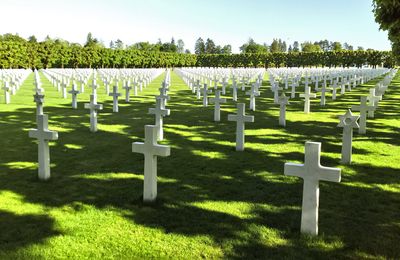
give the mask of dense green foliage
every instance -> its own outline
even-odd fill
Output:
[[[270,53],[230,54],[232,55],[199,55],[197,58],[197,66],[216,67],[216,66],[227,67],[296,67],[317,66],[336,67],[341,66],[346,67],[355,66],[360,67],[365,64],[368,64],[374,66],[383,65],[387,67],[392,67],[396,64],[391,53],[387,51],[345,51],[312,52],[294,52],[286,53],[282,52]]]
[[[364,51],[350,51],[346,50],[334,51],[328,51],[323,45],[307,43],[302,46],[303,52],[298,51],[297,43],[290,52],[284,52],[286,47],[283,43],[276,40],[277,46],[268,48],[250,41],[244,46],[241,54],[231,54],[230,45],[222,47],[213,43],[210,39],[196,47],[201,49],[200,55],[182,53],[182,44],[175,45],[173,40],[169,43],[150,44],[143,42],[123,49],[118,41],[114,45],[118,48],[106,48],[89,34],[85,46],[75,43],[70,43],[64,40],[47,38],[43,42],[38,42],[35,37],[31,37],[27,40],[16,35],[6,34],[0,37],[0,68],[132,68],[204,66],[209,67],[278,67],[285,66],[289,67],[320,66],[334,67],[339,66],[360,66],[367,64],[375,66],[382,64],[389,67],[394,66],[394,60],[390,52],[374,51],[370,50]]]
[[[400,2],[393,0],[374,0],[374,6],[375,20],[380,24],[380,28],[388,31],[388,36],[392,43],[392,49],[394,54],[400,63]]]

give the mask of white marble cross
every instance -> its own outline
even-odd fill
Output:
[[[304,97],[305,98],[304,109],[304,113],[308,114],[310,111],[310,98],[316,98],[316,94],[312,93],[310,93],[311,91],[311,87],[305,87],[305,92],[304,94],[300,94],[300,97]]]
[[[293,78],[291,85],[291,98],[295,98],[296,84],[295,80]]]
[[[222,94],[225,95],[226,93],[226,88],[227,84],[226,79],[225,77],[222,82]]]
[[[278,104],[279,94],[279,90],[283,90],[281,89],[283,88],[279,87],[279,82],[276,82],[276,84],[273,88],[272,86],[272,90],[274,94],[274,104]]]
[[[92,95],[96,95],[95,96],[97,95],[97,91],[98,85],[97,85],[95,77],[94,76],[91,87],[92,89]]]
[[[334,182],[340,182],[341,178],[341,169],[321,166],[320,163],[321,143],[317,142],[306,142],[305,147],[305,157],[304,164],[285,163],[284,168],[284,174],[290,176],[302,177],[304,181],[303,188],[302,210],[301,223],[301,232],[313,235],[318,235],[318,219],[319,197],[319,180]]]
[[[233,80],[232,85],[232,91],[233,101],[237,101],[237,93],[238,87],[236,81],[237,80]]]
[[[255,97],[260,95],[260,92],[255,90],[255,85],[253,84],[250,91],[246,91],[245,93],[251,97],[249,97],[250,101],[250,110],[255,111],[256,107]]]
[[[77,109],[77,94],[78,94],[81,92],[77,90],[77,87],[75,83],[73,83],[72,86],[72,90],[68,91],[68,93],[70,93],[72,97],[72,107],[73,109]]]
[[[63,78],[63,80],[61,85],[62,89],[62,96],[65,100],[67,97],[67,84]]]
[[[130,102],[130,91],[132,88],[130,85],[130,80],[127,80],[124,85],[123,87],[125,90],[125,102]]]
[[[136,80],[136,78],[133,83],[134,96],[137,96],[137,88],[138,84]]]
[[[4,84],[3,91],[4,89],[5,104],[9,104],[10,102],[10,91],[9,93],[10,89],[9,82],[5,81]]]
[[[117,112],[119,111],[118,106],[118,97],[121,96],[121,93],[118,92],[118,86],[116,85],[117,86],[113,86],[113,92],[108,94],[108,95],[113,97],[113,112]]]
[[[207,85],[205,82],[204,86],[201,91],[202,91],[203,97],[203,106],[206,107],[208,106],[208,94],[213,92],[210,90],[208,90]]]
[[[378,106],[378,102],[382,99],[382,96],[376,95],[375,94],[375,88],[371,88],[369,91],[369,95],[367,96],[368,104],[369,106],[373,106],[377,107]],[[374,110],[369,110],[368,113],[368,117],[370,118],[374,118]]]
[[[79,79],[80,87],[80,93],[84,93],[85,89],[85,81],[82,77]]]
[[[148,114],[154,114],[155,116],[155,126],[159,129],[157,130],[158,136],[158,140],[163,140],[163,118],[164,116],[168,116],[170,115],[170,111],[169,109],[165,109],[162,105],[163,102],[161,98],[156,98],[156,107],[154,108],[149,108]]]
[[[196,90],[196,98],[199,99],[201,98],[201,84],[199,83],[194,87],[196,87],[195,92]]]
[[[244,150],[245,136],[245,123],[248,122],[254,122],[254,116],[245,115],[245,104],[243,103],[238,103],[237,106],[237,114],[229,114],[228,117],[228,121],[235,121],[237,122],[236,133],[236,151],[242,151]]]
[[[37,116],[37,129],[33,129],[29,131],[29,137],[38,139],[38,162],[39,166],[38,171],[38,176],[40,180],[46,180],[50,178],[50,160],[49,147],[48,140],[58,140],[58,134],[56,131],[52,131],[48,130],[48,116],[44,114]]]
[[[167,93],[167,89],[165,88],[159,88],[160,93],[161,94],[157,96],[157,97],[162,99],[162,104],[161,104],[163,108],[165,108],[167,104],[167,100],[170,100],[170,96]]]
[[[332,100],[336,100],[337,88],[339,88],[338,84],[337,86],[337,82],[336,79],[333,83],[332,88]]]
[[[280,125],[285,127],[286,125],[286,105],[290,104],[289,101],[289,97],[286,96],[284,92],[283,91],[281,95],[278,99],[278,103],[280,106],[279,124]]]
[[[345,94],[345,84],[344,79],[343,77],[341,83],[340,81],[340,86],[341,90],[340,94],[343,95]]]
[[[366,132],[366,125],[367,111],[374,110],[377,108],[374,106],[368,106],[367,103],[367,97],[365,96],[361,96],[360,101],[360,105],[354,106],[351,107],[352,110],[356,111],[360,111],[360,117],[359,126],[360,124],[359,130],[359,134],[365,134]]]
[[[109,87],[110,81],[107,77],[104,82],[104,86],[106,91],[106,95],[109,95],[110,94]]]
[[[90,95],[90,103],[85,103],[84,105],[85,109],[90,109],[90,129],[92,132],[96,132],[97,130],[97,116],[98,110],[102,110],[103,108],[102,104],[97,104],[97,99],[96,95],[92,95],[94,94]]]
[[[144,202],[152,202],[156,200],[157,194],[157,156],[161,156],[165,157],[170,155],[170,146],[161,145],[157,144],[157,126],[145,125],[145,139],[144,143],[138,142],[132,143],[132,152],[144,154],[145,159],[144,166],[144,187],[143,198]]]
[[[36,104],[36,114],[39,115],[43,115],[43,111],[44,95],[40,92],[36,92],[34,96],[33,94],[34,100],[34,101]]]
[[[320,104],[321,106],[325,106],[326,104],[326,92],[328,92],[331,90],[327,88],[326,89],[326,85],[322,85],[321,90],[321,97]]]
[[[214,121],[218,122],[219,120],[220,122],[220,104],[222,103],[226,103],[226,99],[220,97],[221,93],[220,89],[215,91],[215,96],[214,98],[210,98],[210,102],[215,104],[214,109]]]
[[[359,128],[357,121],[359,118],[359,116],[355,116],[352,114],[350,109],[343,115],[339,116],[340,123],[339,121],[338,127],[343,127],[342,147],[341,154],[341,162],[344,164],[349,164],[351,163],[352,153],[352,146],[353,128]]]

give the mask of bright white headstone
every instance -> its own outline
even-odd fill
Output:
[[[48,116],[44,114],[37,116],[37,129],[33,129],[29,131],[29,137],[38,139],[38,162],[39,166],[38,171],[38,176],[40,180],[46,180],[50,178],[50,160],[49,147],[48,140],[58,140],[58,132],[48,130]]]
[[[214,109],[214,121],[218,122],[219,120],[220,122],[220,104],[222,103],[226,103],[226,99],[220,97],[221,92],[220,90],[216,90],[215,92],[215,96],[214,98],[210,98],[210,102],[215,104]]]
[[[303,188],[302,210],[301,223],[301,232],[313,235],[318,235],[318,219],[319,197],[319,180],[334,182],[340,182],[341,178],[341,169],[321,166],[320,163],[321,143],[317,142],[306,142],[305,147],[305,157],[304,164],[285,163],[284,168],[284,174],[290,176],[302,177],[304,181]]]
[[[245,115],[245,104],[243,103],[238,103],[237,106],[237,110],[238,110],[236,115],[232,114],[228,114],[228,121],[235,121],[237,122],[236,133],[236,151],[242,151],[244,150],[245,136],[245,132],[244,134],[245,128],[245,123],[248,122],[254,122],[254,116]]]
[[[340,123],[339,121],[338,127],[343,127],[342,147],[341,156],[341,162],[344,164],[349,164],[351,163],[352,151],[352,146],[353,128],[359,128],[357,121],[359,118],[359,116],[355,116],[352,114],[350,109],[343,115],[339,116]]]
[[[360,124],[359,130],[359,134],[365,134],[366,132],[366,126],[367,112],[371,110],[375,110],[376,109],[375,106],[368,106],[367,103],[367,98],[366,96],[362,96],[360,99],[360,105],[354,106],[351,107],[352,110],[356,111],[360,111],[360,117],[359,126]]]
[[[315,98],[316,96],[317,95],[313,93],[309,93],[311,92],[311,87],[305,87],[305,92],[304,94],[300,94],[300,97],[304,97],[305,98],[304,109],[304,113],[308,114],[310,111],[310,98]]]
[[[132,143],[132,152],[144,154],[145,159],[144,168],[144,187],[143,198],[144,202],[152,202],[156,200],[157,194],[157,156],[170,156],[170,146],[161,145],[157,144],[157,126],[145,125],[145,139],[144,143],[138,142]]]

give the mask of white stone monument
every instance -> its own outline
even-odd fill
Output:
[[[37,117],[39,115],[43,115],[43,111],[44,95],[42,93],[38,92],[36,92],[34,96],[33,94],[34,100],[34,101],[36,104],[36,113]]]
[[[360,105],[354,106],[351,107],[352,110],[361,112],[360,113],[359,128],[359,134],[365,134],[366,132],[366,126],[367,112],[371,110],[375,110],[376,109],[375,106],[368,106],[367,103],[367,98],[366,96],[362,96],[360,99]]]
[[[246,91],[245,93],[251,97],[249,97],[250,101],[250,110],[255,111],[256,107],[255,97],[260,95],[260,92],[256,90],[254,85],[253,84],[250,90],[251,91]]]
[[[219,122],[220,120],[220,107],[221,103],[226,103],[226,99],[220,97],[221,93],[220,89],[215,91],[215,96],[214,98],[210,98],[210,102],[215,104],[214,109],[214,121]]]
[[[382,96],[375,95],[375,88],[372,88],[368,91],[370,92],[368,96],[367,95],[368,105],[370,106],[378,107],[378,103],[382,98]],[[369,110],[368,113],[368,117],[370,118],[374,118],[374,110]]]
[[[357,121],[359,118],[359,116],[355,116],[352,114],[350,108],[344,115],[340,116],[339,117],[340,123],[339,121],[338,127],[342,127],[343,129],[342,145],[341,156],[341,162],[344,164],[349,164],[351,163],[352,153],[352,146],[353,128],[359,128]]]
[[[209,91],[207,85],[205,82],[203,89],[202,87],[203,101],[203,106],[206,107],[208,106],[208,94],[213,92],[210,89]]]
[[[5,104],[9,104],[10,102],[10,89],[9,82],[5,81],[4,84],[3,91],[4,89],[4,98]]]
[[[73,83],[72,86],[72,90],[68,91],[68,93],[70,93],[72,97],[72,107],[73,109],[77,109],[77,95],[81,92],[77,90],[77,87],[75,83]]]
[[[157,194],[157,156],[170,156],[170,146],[161,145],[157,144],[157,126],[145,125],[145,139],[144,143],[138,142],[134,142],[132,145],[132,152],[144,154],[145,159],[144,166],[144,183],[143,202],[152,202],[156,200]]]
[[[48,145],[49,140],[58,140],[58,132],[48,130],[48,116],[44,114],[37,116],[37,129],[33,129],[29,131],[29,137],[38,139],[38,162],[39,166],[38,171],[38,176],[40,180],[46,180],[50,178],[50,162],[49,143]]]
[[[304,94],[300,94],[300,97],[304,97],[305,101],[304,106],[304,113],[308,114],[310,111],[310,98],[316,98],[316,94],[312,93],[310,93],[311,91],[311,87],[305,87],[305,92]]]
[[[113,112],[117,112],[119,111],[118,106],[118,97],[121,96],[121,93],[118,92],[118,86],[116,85],[117,86],[113,86],[113,92],[108,94],[108,95],[113,97]]]
[[[245,136],[245,123],[248,122],[254,122],[254,116],[245,115],[245,104],[243,103],[238,103],[237,106],[237,110],[238,108],[237,114],[229,114],[228,117],[228,121],[235,121],[237,122],[236,133],[236,151],[242,151],[244,150]]]
[[[90,130],[93,132],[97,132],[97,118],[98,110],[102,110],[103,108],[102,104],[97,104],[97,99],[96,95],[92,95],[94,94],[90,95],[90,103],[85,103],[84,105],[85,109],[90,109]]]
[[[130,82],[128,79],[125,83],[123,88],[125,89],[125,102],[130,102],[130,90],[133,88],[130,86]]]
[[[278,102],[280,106],[279,124],[280,125],[285,127],[286,125],[286,105],[290,104],[289,101],[289,97],[286,96],[284,92],[283,91],[281,95],[278,99]]]
[[[154,114],[155,116],[155,126],[156,126],[158,130],[157,129],[158,136],[158,140],[163,140],[163,118],[164,116],[168,116],[170,115],[170,111],[169,109],[165,109],[165,107],[162,107],[162,99],[158,98],[156,98],[156,107],[154,108],[149,108],[148,114]]]
[[[315,142],[306,142],[305,147],[305,157],[304,164],[285,163],[284,168],[284,174],[290,176],[302,177],[304,181],[303,188],[302,210],[301,223],[301,232],[312,235],[318,235],[318,219],[319,197],[319,180],[334,182],[340,182],[341,178],[341,169],[321,166],[320,163],[321,143]]]

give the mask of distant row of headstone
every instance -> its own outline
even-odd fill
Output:
[[[5,104],[9,104],[11,101],[11,96],[15,95],[31,72],[31,70],[23,69],[3,69],[1,70],[0,71],[0,86],[2,86],[3,98]]]

